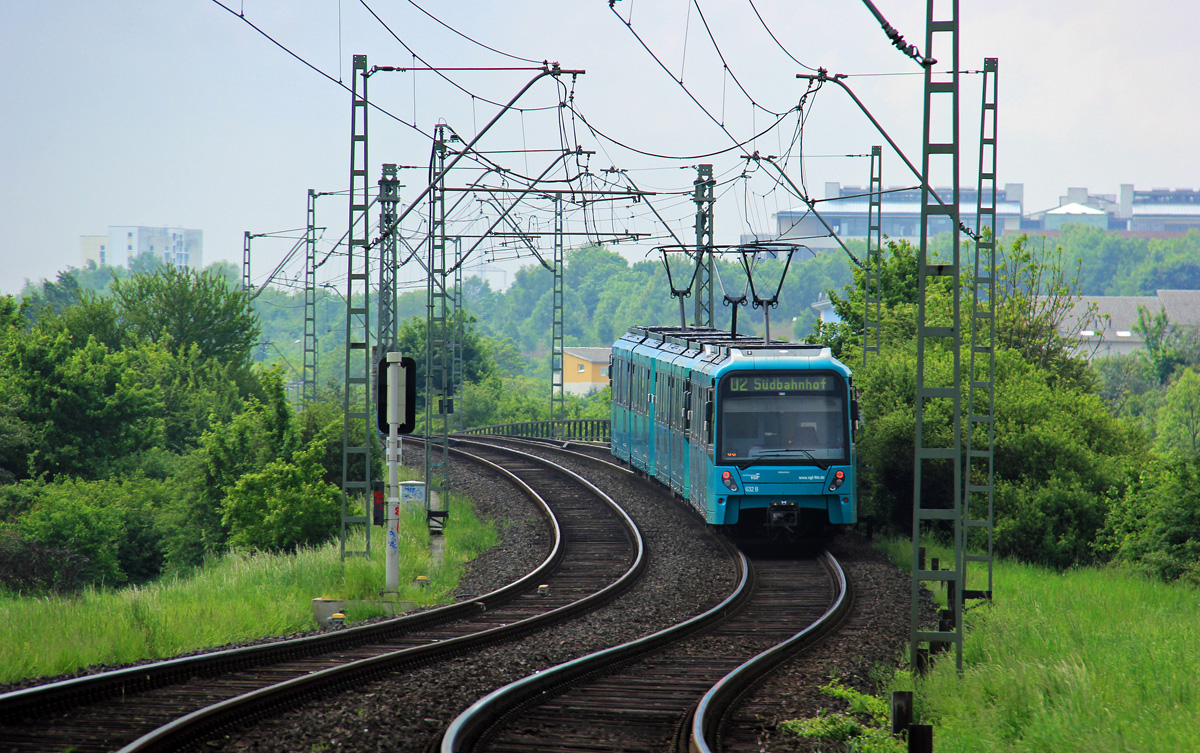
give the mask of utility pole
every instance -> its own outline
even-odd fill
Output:
[[[377,363],[385,357],[387,352],[395,349],[396,337],[396,273],[398,264],[396,231],[385,233],[379,246],[379,312],[376,337]],[[380,228],[390,227],[396,216],[400,185],[397,175],[397,165],[388,163],[382,165],[382,175],[379,181]]]
[[[465,347],[465,311],[464,300],[461,238],[453,238],[454,246],[453,296],[452,300],[454,343],[451,379],[453,394],[461,398],[463,392]],[[464,427],[462,405],[460,404],[451,416],[451,431],[461,431]]]

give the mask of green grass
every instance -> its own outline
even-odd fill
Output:
[[[1086,568],[1062,572],[1000,560],[995,569],[995,603],[967,611],[963,675],[958,677],[951,652],[925,677],[915,680],[905,672],[895,675],[892,689],[914,689],[919,722],[934,724],[935,748],[940,753],[1083,751],[1098,753],[1125,751],[1200,751],[1200,592],[1193,587],[1160,583],[1123,570]],[[906,541],[889,547],[889,552],[907,570],[910,551]]]
[[[337,542],[294,554],[232,553],[187,577],[168,579],[142,587],[116,591],[94,589],[69,597],[20,598],[0,595],[0,683],[28,677],[71,672],[92,664],[121,664],[164,657],[232,642],[315,629],[311,606],[312,598],[378,599],[384,584],[385,535],[382,528],[372,528],[371,560],[348,558],[343,571]],[[463,564],[497,541],[492,525],[478,521],[468,501],[452,496],[443,565],[431,568],[424,509],[410,511],[401,521],[400,598],[423,606],[446,602],[461,576]],[[351,621],[373,615],[361,609],[346,614]],[[415,584],[416,575],[427,575],[430,585],[419,589]]]

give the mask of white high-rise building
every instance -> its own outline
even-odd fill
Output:
[[[166,264],[200,270],[203,266],[203,231],[181,228],[134,226],[110,226],[108,236],[81,236],[81,247],[83,264],[90,260],[102,265],[127,267],[132,259],[147,254],[158,258]]]

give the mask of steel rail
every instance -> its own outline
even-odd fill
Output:
[[[552,547],[543,562],[523,577],[501,588],[471,600],[438,607],[387,621],[256,646],[234,648],[129,667],[17,690],[0,695],[0,721],[14,720],[41,709],[66,708],[113,695],[127,696],[197,677],[210,676],[233,669],[242,669],[331,652],[367,643],[380,641],[430,626],[474,615],[481,609],[490,609],[537,585],[560,563],[564,552],[564,542],[559,522],[544,500],[526,484],[506,469],[487,463],[519,486],[543,511],[551,528]]]
[[[786,641],[762,652],[739,666],[716,683],[701,699],[692,718],[689,750],[693,753],[712,753],[718,749],[715,744],[720,738],[729,711],[733,709],[739,698],[778,665],[838,627],[848,614],[853,604],[852,592],[844,572],[837,560],[829,552],[824,552],[825,563],[835,578],[839,591],[837,599],[819,619]]]
[[[396,651],[315,672],[252,691],[193,712],[147,734],[120,749],[119,753],[147,753],[173,750],[231,724],[289,706],[318,693],[342,688],[395,670],[477,650],[486,646],[523,636],[547,626],[579,615],[618,596],[639,579],[647,566],[644,542],[636,524],[614,500],[590,482],[572,471],[550,461],[517,450],[505,449],[509,453],[522,456],[544,466],[550,466],[570,476],[593,492],[613,510],[630,536],[634,551],[633,562],[623,575],[602,589],[576,601],[520,621],[435,643]],[[485,463],[513,478],[510,472],[489,461],[475,457],[478,462]],[[466,603],[478,610],[478,600]]]
[[[623,664],[689,636],[724,619],[738,610],[752,596],[753,572],[744,554],[737,552],[738,584],[734,591],[715,607],[686,621],[632,641],[587,655],[542,671],[500,688],[476,702],[456,718],[447,729],[440,747],[441,753],[463,753],[484,748],[490,731],[510,714],[519,711],[524,704],[542,695],[571,684],[589,675]]]

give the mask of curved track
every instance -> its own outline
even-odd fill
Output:
[[[231,723],[283,709],[319,692],[327,692],[408,666],[471,651],[473,647],[514,638],[575,615],[616,597],[638,578],[645,564],[644,546],[634,524],[614,502],[576,474],[524,453],[496,449],[472,451],[499,460],[540,494],[541,504],[554,521],[554,542],[542,566],[509,586],[473,600],[390,621],[306,638],[162,662],[17,691],[0,696],[0,737],[6,750],[132,751],[177,749]],[[548,596],[535,596],[541,584],[550,585]]]
[[[738,591],[708,614],[656,636],[581,659],[494,693],[460,716],[443,740],[442,752],[482,749],[505,751],[537,750],[553,739],[555,750],[667,749],[708,753],[727,749],[730,742],[749,750],[761,730],[741,712],[742,706],[774,669],[845,624],[853,605],[852,589],[839,563],[828,553],[803,561],[777,557],[759,541],[746,545],[753,555],[742,564],[750,569]],[[607,448],[596,444],[512,440],[632,472],[608,454]],[[561,696],[534,709],[534,694]],[[661,648],[702,630],[704,634],[673,648]],[[606,677],[604,668],[637,662]],[[722,677],[720,667],[733,671]]]
[[[750,656],[769,650],[822,621],[835,622],[845,615],[844,580],[835,560],[829,554],[799,560],[756,557],[751,564],[743,558],[745,569],[737,591],[715,609],[688,622],[634,642],[593,654],[504,687],[473,705],[452,724],[442,742],[441,752],[544,750],[549,743],[557,751],[688,749],[691,713],[701,697]]]

